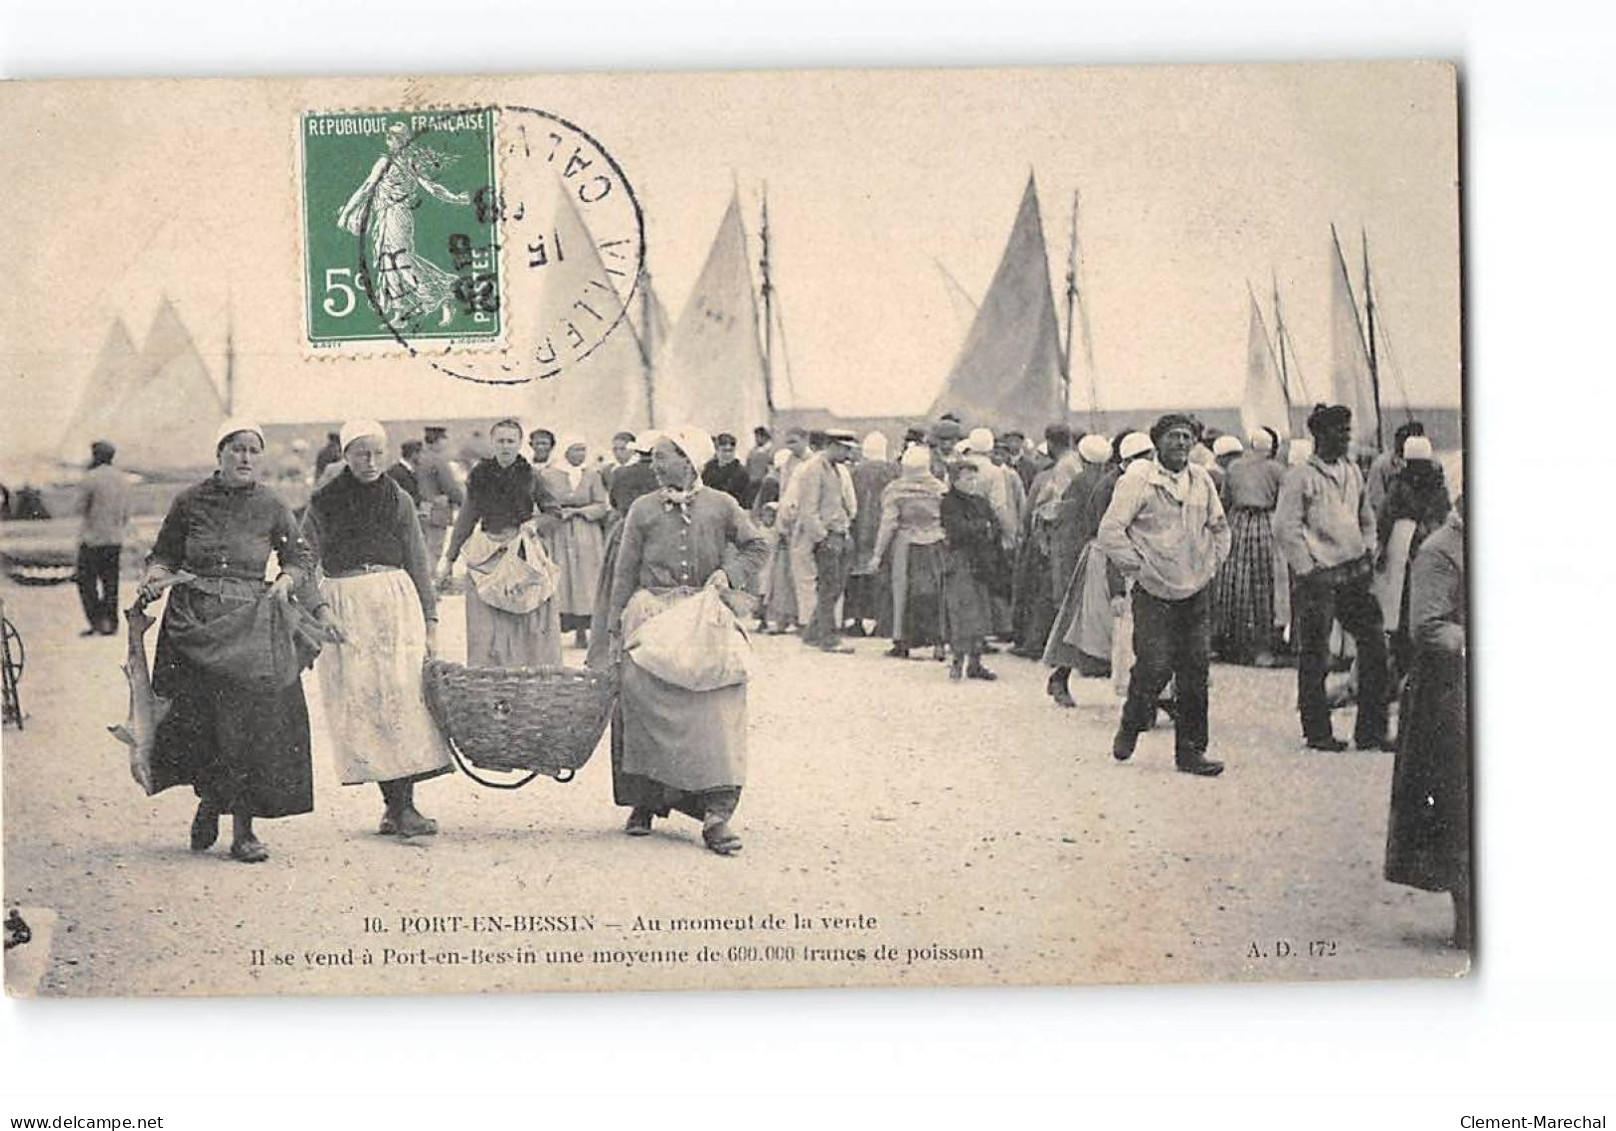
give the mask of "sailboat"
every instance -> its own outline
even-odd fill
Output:
[[[537,324],[559,328],[545,346],[560,357],[581,342],[594,342],[585,355],[569,358],[557,374],[529,383],[523,424],[579,436],[599,452],[617,430],[645,428],[649,420],[645,375],[647,360],[640,333],[611,280],[614,272],[603,263],[594,238],[568,192],[557,193],[554,221],[555,245],[554,274],[544,291]],[[599,324],[615,327],[597,342],[588,331]]]
[[[169,472],[202,468],[212,463],[214,432],[226,417],[225,406],[189,331],[170,299],[162,300],[138,355],[133,353],[121,321],[113,326],[85,389],[81,408],[63,436],[58,453],[64,462],[82,462],[92,439],[107,439],[117,447],[119,466],[141,472]]]
[[[934,417],[950,411],[973,423],[982,422],[996,429],[1018,428],[1036,436],[1049,422],[1066,418],[1066,366],[1060,339],[1035,180],[1030,174],[1005,249],[960,352],[929,413]]]
[[[1249,305],[1246,382],[1240,407],[1241,429],[1248,437],[1262,428],[1271,428],[1282,439],[1291,436],[1292,406],[1288,384],[1281,359],[1285,353],[1283,323],[1279,321],[1277,284],[1274,292],[1276,323],[1280,329],[1277,354],[1275,348],[1275,339],[1271,339],[1259,304],[1248,280],[1247,285]]]
[[[704,265],[667,342],[656,376],[654,399],[657,427],[693,423],[713,434],[727,432],[739,438],[749,436],[753,427],[772,424],[773,411],[767,355],[759,339],[764,326],[774,327],[773,319],[760,319],[748,256],[746,237],[737,190],[726,209]]]
[[[1362,233],[1362,261],[1363,315],[1360,322],[1359,309],[1336,228],[1330,225],[1334,258],[1331,301],[1332,393],[1336,401],[1353,409],[1353,437],[1361,447],[1380,450],[1385,442],[1385,407],[1387,377],[1398,387],[1404,418],[1413,419],[1407,394],[1375,296],[1366,233]]]

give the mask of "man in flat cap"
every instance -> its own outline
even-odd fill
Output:
[[[116,448],[110,441],[97,440],[92,443],[90,464],[79,489],[78,512],[82,519],[77,562],[77,586],[88,626],[81,635],[112,635],[117,631],[120,558],[130,516],[130,491],[127,478],[112,466]]]
[[[1325,684],[1329,664],[1331,625],[1337,620],[1354,639],[1357,655],[1358,706],[1354,737],[1358,750],[1386,748],[1387,651],[1380,606],[1371,589],[1377,527],[1362,473],[1348,455],[1353,420],[1347,406],[1319,404],[1306,422],[1314,438],[1314,454],[1288,471],[1281,487],[1274,517],[1274,538],[1292,571],[1298,662],[1298,706],[1307,747],[1332,752],[1345,749],[1346,743],[1334,735]]]
[[[1159,696],[1171,679],[1175,694],[1175,761],[1178,771],[1213,778],[1222,772],[1224,763],[1207,758],[1210,584],[1231,547],[1231,536],[1219,496],[1208,472],[1188,459],[1197,437],[1192,419],[1177,413],[1161,416],[1149,433],[1156,450],[1154,459],[1139,459],[1122,475],[1097,530],[1096,545],[1132,583],[1135,659],[1121,720],[1113,742],[1113,758],[1124,762],[1133,755],[1138,734],[1153,723]]]
[[[815,576],[813,613],[803,630],[802,641],[832,653],[847,653],[853,650],[841,641],[838,610],[851,565],[850,531],[858,505],[846,467],[858,438],[851,430],[827,430],[824,449],[811,457],[795,474],[798,530],[812,548]]]

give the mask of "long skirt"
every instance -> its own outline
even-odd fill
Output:
[[[169,642],[159,637],[154,692],[172,702],[169,713],[157,728],[152,762],[156,790],[190,784],[199,799],[220,812],[270,818],[312,812],[313,786],[309,718],[300,678],[278,690],[259,690],[212,672],[191,661]],[[182,601],[203,622],[232,609],[229,603],[183,586],[170,592],[170,612]]]
[[[763,617],[770,625],[782,628],[798,621],[798,609],[792,572],[789,548],[784,539],[776,538],[770,548],[766,566]]]
[[[622,657],[619,708],[613,723],[613,763],[614,799],[618,805],[643,806],[663,815],[674,808],[698,817],[711,813],[732,816],[745,782],[747,750],[747,688],[742,684],[701,692],[691,691],[661,680],[637,665],[630,654]],[[624,637],[637,626],[625,615]]]
[[[400,569],[322,581],[321,589],[332,615],[347,637],[344,643],[324,647],[316,664],[336,768],[343,785],[426,778],[451,771],[450,753],[425,704],[421,671],[426,655],[426,629],[419,598],[410,577]]]
[[[909,647],[942,645],[947,640],[943,600],[944,576],[942,543],[914,544],[900,538],[892,546],[891,586],[893,605],[893,640]]]
[[[1087,678],[1108,678],[1112,670],[1112,654],[1116,617],[1111,610],[1107,562],[1091,540],[1081,551],[1049,634],[1042,660],[1046,666],[1074,669]]]
[[[986,637],[994,631],[994,611],[993,598],[988,583],[973,573],[965,556],[955,551],[944,549],[944,603],[950,647],[958,654],[964,654],[978,649]]]
[[[872,635],[876,637],[892,636],[893,605],[890,559],[884,559],[880,567],[873,573],[851,575],[848,580],[844,596],[844,618],[848,620],[872,620],[876,623]]]
[[[1387,880],[1430,891],[1449,891],[1470,875],[1470,764],[1467,731],[1467,696],[1464,663],[1460,657],[1426,649],[1417,656],[1400,711],[1400,733],[1392,784],[1384,875]]]
[[[465,594],[467,637],[467,666],[489,668],[552,667],[561,665],[561,634],[557,604],[553,597],[530,613],[516,614],[486,604],[478,595],[474,585],[468,585]]]
[[[604,555],[604,536],[601,525],[581,517],[572,517],[556,528],[549,539],[552,556],[559,570],[559,577],[556,601],[562,618],[573,618],[574,627],[579,617],[586,626],[592,616]]]
[[[1033,536],[1023,540],[1017,555],[1014,584],[1013,625],[1017,645],[1015,651],[1020,654],[1035,658],[1042,655],[1057,611],[1053,592],[1051,560],[1047,549]]]
[[[1226,660],[1243,664],[1271,648],[1274,619],[1274,545],[1270,511],[1241,507],[1230,514],[1232,549],[1213,580],[1211,619],[1213,648]]]

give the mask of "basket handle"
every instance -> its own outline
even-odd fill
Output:
[[[480,776],[461,755],[455,742],[445,734],[445,741],[458,768],[465,774],[478,784],[491,789],[510,790],[519,789],[533,781],[540,774],[539,770],[530,771],[526,776],[514,781],[496,781]],[[564,781],[570,780],[572,771],[568,771],[568,778],[562,778],[558,775],[557,780]]]

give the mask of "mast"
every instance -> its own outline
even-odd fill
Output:
[[[230,417],[235,414],[235,358],[233,344],[233,309],[227,315],[227,332],[225,352],[224,401],[225,416]]]
[[[760,264],[761,285],[760,289],[763,311],[764,332],[763,369],[766,403],[771,425],[776,410],[773,385],[773,288],[770,276],[769,247],[769,233],[766,188],[766,182],[763,187],[760,232]]]
[[[1275,334],[1277,343],[1281,390],[1285,402],[1287,415],[1287,430],[1290,426],[1290,415],[1293,407],[1289,386],[1288,357],[1286,347],[1286,335],[1277,283],[1277,271],[1272,275],[1272,292],[1275,323]]]
[[[648,267],[642,259],[641,274],[641,284],[639,288],[640,322],[639,346],[642,358],[642,368],[645,390],[647,417],[647,426],[654,428],[656,423],[655,410],[654,354],[656,345],[650,340],[655,331],[655,311],[652,305],[651,277]]]
[[[1381,394],[1375,330],[1375,307],[1371,282],[1366,230],[1360,229],[1363,252],[1363,271],[1366,319],[1367,323],[1366,340],[1368,360],[1375,411],[1375,436],[1377,450],[1383,446]]]
[[[1063,414],[1069,413],[1070,405],[1074,317],[1077,295],[1077,244],[1078,194],[1074,189],[1065,297],[1066,315],[1065,338],[1063,356],[1063,396],[1062,400]]]

